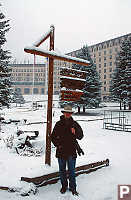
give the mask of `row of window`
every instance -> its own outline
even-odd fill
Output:
[[[33,72],[33,69],[11,69],[12,72]],[[46,70],[44,69],[34,69],[34,72],[44,72]]]
[[[106,80],[108,78],[112,79],[112,74],[107,74],[109,75],[104,74],[103,78],[100,74],[100,79],[104,78],[102,79]]]
[[[13,81],[33,81],[33,78],[27,78],[29,77],[24,78],[18,77],[19,78],[11,77],[10,80]],[[41,78],[34,78],[34,81],[40,81],[38,82],[45,81],[45,79]]]
[[[33,88],[33,94],[45,94],[46,90],[43,88],[39,89],[37,88]],[[24,95],[32,94],[32,89],[28,88],[24,88]],[[15,91],[18,91],[22,93],[22,89],[20,88],[15,88]],[[57,95],[60,93],[58,91],[54,91],[54,94]],[[47,93],[48,95],[48,90]]]
[[[104,61],[108,60],[107,57],[102,57],[104,58],[99,57],[98,60],[98,62],[101,62],[103,59]],[[96,58],[93,59],[94,63],[96,63]],[[112,58],[111,56],[110,61]]]
[[[114,70],[111,68],[109,68],[108,72],[111,72]],[[104,73],[106,73],[107,71],[107,69],[104,69]],[[99,70],[99,74],[100,73],[103,71]]]
[[[107,63],[104,63],[104,67],[110,66],[109,67],[113,66],[113,63],[111,62]],[[98,66],[100,69],[102,65],[100,64]],[[116,64],[115,62],[114,65]]]
[[[121,41],[122,43],[122,38],[121,40],[120,38],[115,40],[109,41],[107,41],[103,43],[90,47],[92,52],[93,52],[104,49],[115,46],[120,45]]]
[[[32,89],[28,88],[24,88],[24,94],[31,94],[32,93]],[[33,94],[39,94],[39,89],[37,88],[33,88]],[[45,90],[46,89],[42,88],[41,87],[40,94],[44,94]],[[22,91],[22,89],[20,88],[16,88],[15,91],[23,92]]]
[[[10,75],[12,76],[33,76],[32,73],[14,73],[12,74]],[[34,76],[45,76],[45,73],[35,73]]]
[[[105,50],[103,53],[105,55],[107,55],[109,52],[110,55],[108,56],[112,58],[112,54],[113,50],[111,49],[107,51]],[[102,57],[102,52],[98,52],[98,54],[100,57],[101,55]],[[114,51],[117,52],[118,52],[118,48],[115,48]],[[95,53],[91,56],[96,57],[96,54]]]

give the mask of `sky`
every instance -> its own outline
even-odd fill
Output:
[[[127,34],[131,32],[131,11],[130,13],[131,5],[131,0],[109,0],[111,1],[103,0],[38,0],[1,0],[2,7],[1,8],[6,18],[10,20],[10,24],[11,30],[6,34],[7,41],[6,48],[11,51],[12,55],[12,61],[16,59],[18,63],[25,62],[29,61],[32,62],[32,55],[25,53],[23,49],[27,46],[30,46],[42,36],[46,32],[47,32],[52,24],[55,26],[55,49],[59,52],[63,53],[67,53],[81,48],[85,45],[92,45],[107,40]],[[49,47],[49,40],[40,46],[47,50]],[[40,59],[40,61],[38,57],[38,62],[43,62],[44,57]]]

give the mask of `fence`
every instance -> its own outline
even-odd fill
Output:
[[[122,111],[120,110],[104,110],[103,128],[105,129],[114,130],[122,131],[131,132],[131,111],[127,110]]]

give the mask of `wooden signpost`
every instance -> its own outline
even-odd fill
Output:
[[[38,41],[33,44],[33,46],[24,48],[24,51],[31,54],[35,55],[44,56],[49,58],[49,64],[48,83],[48,100],[47,115],[47,119],[46,138],[46,147],[45,160],[45,164],[51,165],[51,145],[50,136],[52,129],[52,108],[53,90],[53,65],[54,59],[70,62],[77,64],[88,66],[89,65],[89,61],[86,61],[86,60],[73,57],[65,55],[58,54],[58,53],[54,51],[54,31],[55,29],[53,25],[52,24],[48,32],[41,37]],[[50,38],[50,47],[49,51],[44,50],[38,47],[42,44],[47,38]]]
[[[78,70],[67,68],[61,68],[60,73],[61,77],[60,78],[60,87],[62,88],[61,91],[61,101],[68,101],[72,102],[79,101],[80,98],[83,93],[82,89],[83,89],[85,84],[86,78],[87,73],[84,71]]]

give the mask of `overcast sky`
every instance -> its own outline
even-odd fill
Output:
[[[2,6],[2,11],[5,15],[6,19],[10,19],[10,24],[11,28],[7,36],[7,47],[11,52],[14,60],[16,58],[18,62],[22,62],[27,59],[32,60],[32,55],[24,52],[24,47],[31,45],[37,40],[46,32],[47,32],[51,24],[54,24],[55,28],[55,49],[65,53],[70,52],[74,50],[79,49],[85,44],[90,45],[94,44],[117,37],[131,32],[131,0],[1,0]],[[46,50],[49,46],[47,40],[46,44],[41,46]]]

